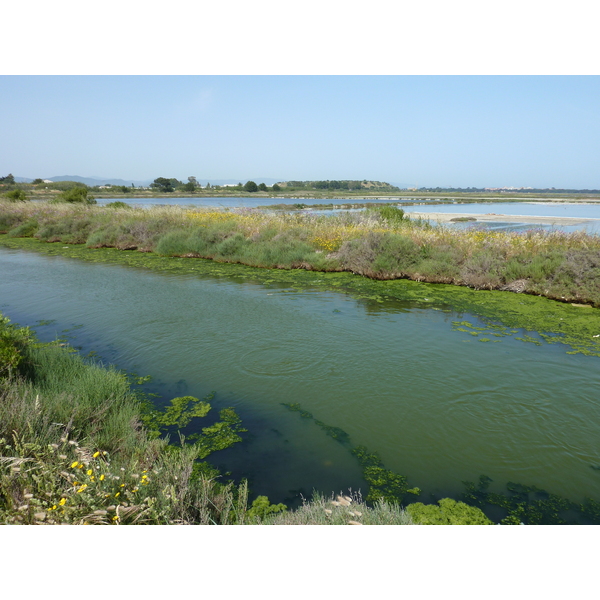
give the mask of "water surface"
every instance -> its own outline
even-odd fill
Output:
[[[230,278],[160,273],[116,265],[82,263],[75,260],[0,248],[0,309],[14,321],[32,326],[40,319],[55,321],[36,328],[43,340],[66,335],[84,354],[94,350],[104,361],[154,378],[151,390],[160,393],[159,404],[176,395],[189,394],[201,397],[215,390],[214,409],[235,406],[249,431],[244,443],[213,456],[216,463],[236,476],[249,475],[252,491],[286,503],[315,488],[325,492],[366,488],[359,466],[346,448],[323,433],[313,422],[287,410],[281,403],[299,403],[321,421],[346,430],[353,442],[379,452],[387,467],[408,476],[410,484],[424,489],[423,499],[462,491],[461,481],[488,474],[499,487],[510,480],[535,485],[579,501],[587,495],[600,500],[600,472],[591,466],[600,464],[599,358],[568,354],[561,344],[539,346],[485,332],[475,336],[457,329],[456,321],[482,324],[472,316],[400,301],[381,303],[355,299],[340,292],[304,291]]]

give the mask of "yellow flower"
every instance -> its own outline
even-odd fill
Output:
[[[98,451],[93,454],[93,458],[97,458],[100,454],[100,452]]]
[[[82,469],[84,465],[83,464],[79,464],[77,467],[77,468]]]
[[[61,506],[64,506],[66,503],[66,498],[62,498],[59,502],[60,507]]]
[[[103,474],[101,474],[99,478],[100,481],[103,481],[105,479],[105,475]]]
[[[93,483],[95,481],[95,477],[93,476],[92,475],[90,479]]]
[[[79,464],[78,461],[76,461],[71,464],[71,468],[76,468],[78,465]]]
[[[120,516],[116,515],[114,516],[113,516],[112,520],[114,521],[119,519],[119,517]]]
[[[125,487],[125,484],[121,484],[120,487]]]
[[[88,469],[86,472],[87,475],[90,476],[91,476],[93,472],[92,469]]]
[[[120,494],[120,492],[117,492],[115,495],[115,497],[118,497]]]
[[[87,484],[83,484],[77,491],[77,493],[81,493],[82,492],[88,487]]]

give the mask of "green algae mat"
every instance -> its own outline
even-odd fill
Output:
[[[134,251],[123,251],[112,248],[91,249],[83,245],[66,245],[62,242],[46,243],[30,238],[15,238],[0,234],[0,246],[87,261],[113,264],[162,272],[203,277],[235,279],[276,287],[304,290],[336,291],[376,304],[384,310],[386,303],[406,302],[407,308],[427,308],[474,315],[483,321],[484,326],[466,320],[453,322],[455,330],[476,338],[481,342],[494,343],[509,335],[514,336],[522,329],[535,334],[522,334],[516,338],[528,344],[560,343],[569,346],[568,353],[579,353],[591,356],[600,356],[600,310],[591,307],[559,302],[536,296],[497,291],[477,290],[454,285],[421,283],[402,279],[398,280],[378,281],[349,273],[328,273],[296,269],[290,270],[264,269],[237,264],[221,263],[205,259],[168,257]]]

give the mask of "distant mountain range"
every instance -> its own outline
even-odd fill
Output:
[[[54,182],[65,181],[73,181],[82,183],[91,187],[103,185],[124,185],[129,187],[132,183],[136,187],[146,187],[150,185],[153,180],[127,180],[116,178],[88,177],[84,177],[76,175],[66,175],[62,176],[46,177],[41,179],[47,179]],[[198,178],[197,180],[200,185],[204,186],[208,183],[219,186],[226,185],[234,185],[238,183],[245,183],[249,179],[202,179]],[[285,179],[263,178],[252,178],[251,180],[257,183],[264,183],[269,186],[286,181]],[[24,177],[15,177],[15,182],[26,183],[30,183],[35,179]],[[406,184],[391,183],[394,186],[403,189],[410,187]],[[182,181],[186,182],[187,178]]]
[[[41,179],[47,179],[54,182],[65,181],[75,181],[92,187],[102,185],[120,185],[131,186],[132,182],[137,187],[148,187],[154,180],[128,180],[113,178],[89,177],[85,177],[74,175],[66,175],[64,176],[45,177]],[[220,185],[244,183],[248,180],[245,179],[198,179],[197,180],[199,184],[205,186],[208,182],[212,185]],[[272,185],[282,180],[279,179],[266,178],[251,179],[257,183],[264,183],[268,185]],[[15,182],[26,183],[30,183],[35,179],[23,177],[15,177]],[[182,181],[186,182],[187,178]]]

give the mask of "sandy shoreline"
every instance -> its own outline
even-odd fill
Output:
[[[539,216],[523,215],[512,215],[468,213],[432,213],[410,212],[407,211],[407,216],[429,220],[434,220],[440,222],[450,222],[454,219],[461,218],[472,218],[476,220],[471,222],[497,222],[520,223],[543,224],[570,225],[576,225],[595,224],[600,223],[600,219],[596,218],[562,217]]]

